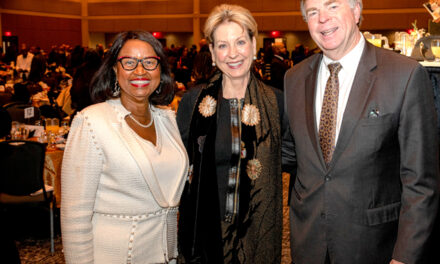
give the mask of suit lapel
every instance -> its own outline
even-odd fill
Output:
[[[170,135],[170,139],[173,143],[177,145],[176,149],[179,151],[183,158],[188,156],[185,150],[185,146],[183,145],[177,125],[174,121],[174,117],[169,116],[161,123],[165,128],[162,132],[162,137],[166,133]],[[173,188],[175,191],[173,196],[168,197],[169,205],[172,206],[177,206],[180,201],[180,195],[176,195],[177,193],[181,193],[181,189],[183,189],[184,183],[186,180],[187,173],[189,165],[186,158],[181,162],[185,165],[181,167],[183,171],[179,171],[176,175],[182,175],[174,182],[170,182],[168,188]],[[174,113],[167,112],[169,113],[164,113],[164,115],[173,115]],[[173,162],[178,162],[177,160]]]
[[[323,159],[321,149],[319,143],[319,138],[318,131],[316,123],[315,102],[317,85],[317,80],[319,69],[320,63],[322,59],[322,55],[318,55],[309,65],[310,69],[310,73],[305,79],[304,87],[305,91],[306,115],[308,133],[314,149],[322,164],[325,168],[325,163]]]
[[[366,43],[353,83],[344,113],[336,147],[332,160],[330,164],[330,168],[334,165],[347,146],[349,142],[354,130],[362,116],[361,116],[364,111],[365,106],[368,100],[371,89],[375,81],[376,76],[373,72],[377,65],[375,47],[367,42]]]
[[[131,129],[126,122],[116,122],[112,124],[112,125],[126,147],[137,164],[139,169],[145,180],[154,198],[158,204],[162,207],[170,207],[162,192],[159,184],[156,178],[149,159],[145,159],[145,154],[143,150],[137,141],[136,141],[134,133]]]

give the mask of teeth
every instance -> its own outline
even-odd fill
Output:
[[[230,63],[227,64],[231,66],[234,67],[238,66],[242,64],[241,60],[240,62]]]
[[[325,36],[330,34],[334,32],[336,29],[332,28],[334,29],[325,30],[327,31],[322,31],[321,34]]]
[[[150,83],[150,81],[140,80],[135,80],[130,82],[133,84],[140,85],[145,85]]]

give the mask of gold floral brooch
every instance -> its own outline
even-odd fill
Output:
[[[251,180],[256,180],[260,175],[262,171],[262,167],[261,162],[257,159],[254,158],[254,159],[249,160],[246,167],[246,171],[248,176]]]
[[[217,102],[212,96],[208,95],[206,96],[205,96],[199,105],[198,109],[199,109],[200,114],[205,117],[209,117],[213,115],[214,114],[216,110]]]
[[[245,104],[242,111],[242,121],[245,125],[249,126],[253,126],[257,125],[260,121],[261,120],[260,115],[259,109],[255,106],[251,104]]]

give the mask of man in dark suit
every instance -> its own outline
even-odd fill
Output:
[[[272,44],[272,50],[274,55],[271,61],[270,69],[270,73],[271,79],[269,83],[272,86],[281,90],[283,90],[283,84],[284,76],[286,72],[290,67],[288,60],[285,60],[286,53],[286,49],[284,43],[280,42],[277,42]]]
[[[439,199],[438,142],[432,88],[426,72],[416,61],[390,51],[375,47],[365,40],[358,28],[362,10],[362,0],[301,0],[301,9],[312,37],[323,53],[314,55],[287,72],[285,79],[285,98],[290,127],[294,139],[297,162],[297,173],[292,180],[290,206],[291,240],[292,256],[296,264],[335,263],[377,264],[400,263],[431,263],[426,260],[426,250],[435,220]]]

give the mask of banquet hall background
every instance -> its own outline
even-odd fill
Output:
[[[312,48],[316,47],[307,33],[307,26],[301,17],[299,0],[280,0],[275,2],[270,0],[235,0],[231,1],[209,0],[41,0],[37,1],[27,0],[0,0],[1,25],[0,32],[3,37],[6,32],[12,36],[17,36],[20,43],[25,43],[30,46],[35,45],[48,52],[53,45],[67,44],[71,46],[80,45],[86,47],[94,47],[98,44],[109,45],[116,33],[125,30],[140,29],[158,33],[158,38],[164,41],[167,46],[190,46],[197,43],[202,36],[202,29],[207,16],[214,6],[225,2],[242,5],[250,10],[257,21],[259,30],[258,48],[263,46],[265,38],[281,37],[286,39],[286,48],[291,51],[297,44],[301,43]],[[361,27],[361,31],[372,31],[391,36],[393,32],[411,29],[411,25],[416,19],[418,27],[427,29],[430,15],[422,5],[426,0],[384,0],[380,1],[372,0],[364,0],[363,20]]]
[[[12,94],[21,89],[20,83],[27,82],[27,89],[34,87],[37,91],[28,100],[34,107],[49,106],[53,108],[51,113],[38,110],[42,117],[60,119],[61,133],[52,138],[44,133],[35,140],[43,140],[52,148],[46,154],[44,175],[46,183],[52,187],[56,198],[55,219],[55,253],[51,255],[46,220],[34,225],[37,231],[26,228],[17,232],[16,244],[23,263],[63,263],[63,259],[59,223],[60,185],[59,181],[62,156],[62,137],[68,133],[68,127],[63,127],[75,113],[75,107],[71,107],[67,93],[75,80],[74,74],[77,69],[72,63],[76,50],[82,54],[81,62],[86,62],[87,51],[97,50],[101,58],[118,32],[129,30],[145,30],[150,32],[161,41],[169,56],[173,58],[174,72],[178,84],[177,99],[191,86],[191,70],[184,71],[180,69],[184,60],[192,68],[192,59],[200,48],[199,43],[203,36],[203,26],[212,8],[221,3],[239,4],[250,10],[258,23],[259,34],[257,41],[257,49],[261,52],[257,62],[262,79],[266,78],[265,67],[271,67],[265,62],[262,54],[268,51],[274,42],[282,42],[287,50],[286,61],[291,66],[298,62],[294,57],[299,47],[303,48],[303,57],[320,51],[309,35],[307,25],[301,16],[299,0],[232,0],[228,1],[214,0],[11,0],[0,0],[0,34],[2,38],[1,48],[0,81],[0,106],[10,103]],[[363,0],[364,9],[361,31],[386,36],[389,42],[389,48],[394,48],[396,32],[412,33],[416,28],[431,32],[436,25],[423,5],[428,0]],[[34,82],[27,76],[11,70],[15,65],[23,43],[30,52],[35,53],[34,58],[44,57],[45,68],[44,77]],[[284,198],[283,263],[290,263],[288,216],[288,206]],[[287,190],[289,175],[283,174],[283,196],[287,198]],[[83,71],[97,71],[93,64],[98,62],[89,55],[90,63]],[[50,62],[51,52],[61,54],[65,58]],[[431,73],[435,72],[440,77],[440,68],[431,68]],[[33,118],[25,121],[29,125],[36,124]],[[17,225],[28,224],[18,220]],[[175,110],[179,105],[171,105]],[[12,51],[12,57],[8,51]]]

